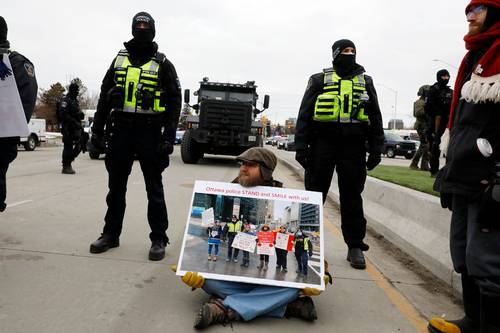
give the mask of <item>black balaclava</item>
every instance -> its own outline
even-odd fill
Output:
[[[151,15],[145,12],[139,12],[133,17],[132,24],[132,34],[137,42],[142,43],[151,43],[155,36],[155,22]],[[150,29],[139,29],[135,27],[141,22],[146,22],[150,27]]]
[[[8,30],[7,24],[5,20],[1,15],[0,18],[0,45],[5,46],[3,45],[8,44],[7,38],[7,34]],[[8,46],[7,47],[8,49]]]
[[[76,99],[79,93],[79,88],[78,84],[75,83],[71,83],[69,86],[68,90],[68,94],[70,98],[75,99]]]
[[[332,46],[332,62],[334,70],[338,73],[341,77],[351,73],[354,68],[356,63],[356,59],[355,55],[344,55],[340,53],[347,47],[353,47],[355,50],[355,46],[353,42],[347,39],[342,39],[335,42]]]
[[[440,77],[445,76],[450,76],[449,72],[445,69],[441,69],[436,73],[436,77],[437,81],[440,86],[444,87],[448,85],[449,79],[445,80],[444,80]]]

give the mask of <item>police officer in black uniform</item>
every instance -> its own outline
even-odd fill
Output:
[[[296,150],[296,160],[305,168],[305,186],[307,190],[323,192],[323,203],[327,196],[335,167],[337,170],[341,209],[341,220],[343,236],[349,250],[347,258],[355,269],[364,269],[366,265],[363,252],[369,249],[363,241],[366,231],[366,221],[364,217],[361,193],[363,191],[366,178],[366,171],[374,168],[381,162],[381,153],[384,137],[381,114],[372,78],[364,73],[364,68],[355,62],[356,51],[354,43],[349,40],[343,39],[335,42],[332,47],[333,55],[333,67],[311,76],[301,103],[297,121],[295,138]],[[369,155],[366,161],[367,147]]]
[[[63,136],[63,142],[64,146],[62,156],[62,174],[75,174],[75,172],[71,165],[75,158],[79,155],[82,150],[82,140],[84,133],[83,127],[81,122],[84,118],[84,113],[80,110],[79,103],[77,98],[79,93],[79,85],[73,81],[69,86],[67,94],[58,105],[58,118],[61,124],[61,132]]]
[[[0,78],[3,82],[9,76],[14,75],[17,88],[27,122],[29,122],[35,106],[38,88],[33,65],[26,57],[17,52],[10,50],[10,44],[7,38],[8,27],[4,18],[0,15]],[[3,137],[0,132],[0,212],[4,211],[6,207],[5,198],[6,200],[6,175],[9,165],[17,156],[17,146],[19,141],[19,137]],[[5,54],[8,54],[8,58],[11,64],[12,69],[8,68],[2,60]],[[6,106],[0,104],[0,108]],[[6,121],[1,118],[0,121]]]
[[[102,234],[90,247],[90,253],[101,253],[118,246],[126,205],[125,198],[127,182],[135,157],[139,161],[144,177],[148,200],[148,219],[151,230],[150,237],[152,244],[149,254],[149,260],[162,260],[165,255],[165,247],[168,242],[167,232],[168,220],[162,181],[162,172],[169,164],[169,156],[172,152],[181,106],[181,87],[174,67],[164,54],[158,52],[158,45],[153,41],[155,34],[155,22],[149,13],[140,12],[132,19],[132,31],[133,39],[124,43],[125,47],[113,61],[102,82],[100,97],[94,119],[91,142],[95,146],[102,148],[107,144],[107,150],[105,162],[109,177],[109,191],[106,199],[108,208],[105,218],[105,225]]]
[[[439,170],[439,160],[441,153],[440,146],[441,138],[444,133],[448,123],[452,97],[453,95],[453,90],[449,88],[448,84],[450,77],[450,75],[446,68],[438,71],[436,75],[437,81],[430,87],[425,108],[426,113],[429,119],[427,132],[430,152],[430,173],[434,178]]]

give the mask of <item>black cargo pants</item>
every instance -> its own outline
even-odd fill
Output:
[[[318,138],[312,144],[310,148],[310,161],[305,172],[305,184],[306,190],[322,192],[323,198],[323,203],[325,202],[332,179],[335,168],[337,169],[338,183],[340,197],[341,215],[341,226],[344,240],[349,248],[366,248],[363,242],[366,232],[366,222],[363,211],[363,203],[361,194],[364,188],[367,173],[366,168],[366,150],[364,140],[360,139],[352,139],[348,138],[333,140],[322,138]]]
[[[73,131],[63,131],[63,142],[62,165],[65,166],[70,166],[71,164],[80,153],[82,151],[81,142],[81,133]]]
[[[108,183],[109,191],[106,198],[108,209],[105,216],[105,223],[103,234],[116,238],[120,236],[126,205],[125,194],[126,196],[128,177],[131,171],[134,159],[138,159],[144,178],[148,201],[147,216],[151,230],[150,237],[152,241],[159,240],[167,242],[166,231],[168,227],[168,218],[162,182],[162,173],[169,163],[169,155],[159,155],[158,148],[161,138],[161,129],[154,117],[144,117],[138,115],[139,120],[134,117],[123,119],[115,119],[110,127],[110,137],[105,162],[109,177]]]
[[[0,138],[0,210],[5,207],[6,193],[6,174],[10,163],[16,159],[17,155],[17,144],[20,138],[16,137],[9,138]]]

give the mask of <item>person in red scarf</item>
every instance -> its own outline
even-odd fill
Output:
[[[441,205],[452,210],[450,237],[450,248],[454,268],[461,276],[465,317],[459,320],[446,320],[442,318],[433,318],[429,321],[428,330],[433,333],[500,333],[500,79],[500,0],[472,0],[465,10],[469,24],[468,34],[464,37],[467,53],[462,61],[456,80],[449,121],[450,139],[447,156],[447,164],[440,170],[434,188],[441,193]]]

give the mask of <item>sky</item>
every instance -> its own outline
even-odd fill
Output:
[[[331,46],[337,39],[350,38],[356,45],[358,62],[374,80],[385,125],[394,116],[405,121],[405,125],[413,122],[412,111],[416,93],[421,85],[435,83],[438,69],[447,68],[451,75],[450,85],[454,82],[458,66],[465,52],[463,38],[468,28],[464,11],[469,0],[427,0],[411,1],[389,0],[366,1],[358,0],[343,1],[327,0],[302,1],[288,0],[218,0],[148,1],[63,1],[57,0],[45,1],[25,0],[22,4],[12,1],[2,3],[0,13],[8,23],[11,48],[25,55],[34,63],[39,87],[46,89],[57,82],[67,85],[71,79],[79,76],[91,92],[98,92],[105,73],[124,42],[131,38],[131,19],[138,11],[148,11],[156,21],[156,39],[160,49],[175,66],[183,89],[196,90],[201,79],[206,76],[212,81],[239,83],[251,80],[257,81],[260,105],[265,94],[270,95],[270,107],[264,114],[273,121],[282,122],[290,117],[296,117],[309,76],[331,66]]]

